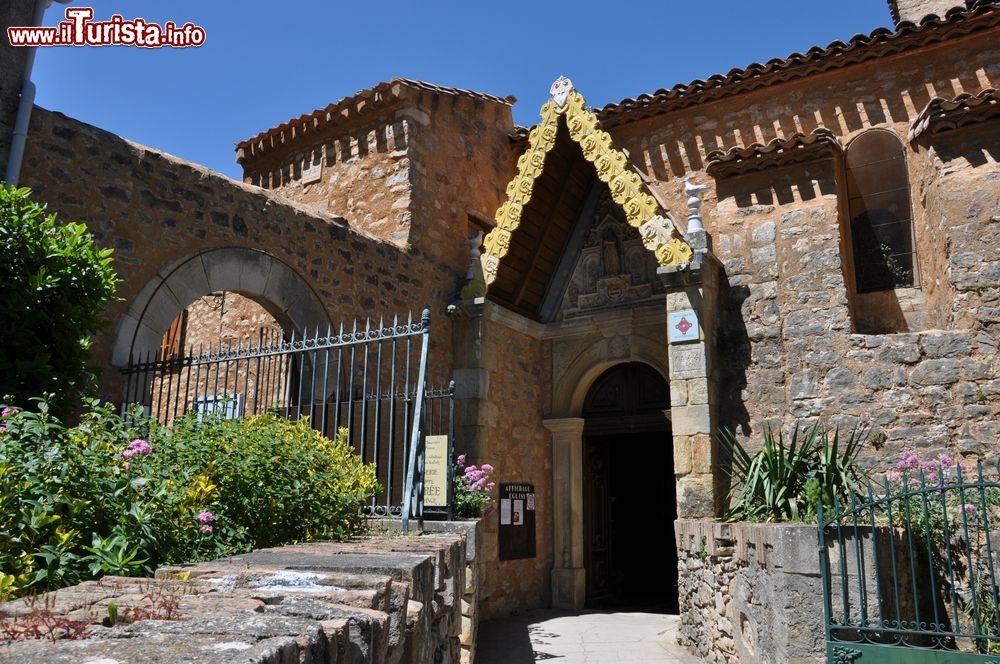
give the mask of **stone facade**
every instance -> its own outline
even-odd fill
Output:
[[[765,427],[820,420],[842,428],[865,424],[884,436],[883,444],[864,448],[863,462],[879,471],[905,448],[996,460],[1000,387],[996,353],[1000,340],[1000,152],[995,89],[1000,87],[1000,6],[982,1],[948,12],[946,19],[903,24],[895,34],[881,33],[606,107],[595,115],[663,211],[681,220],[687,207],[684,180],[708,186],[702,211],[706,230],[686,234],[695,259],[659,270],[614,204],[575,213],[580,243],[564,237],[546,288],[546,310],[525,316],[472,288],[461,297],[470,266],[475,286],[477,232],[490,229],[529,134],[511,123],[511,99],[396,78],[260,134],[238,146],[245,181],[239,183],[42,108],[35,110],[22,183],[64,218],[85,221],[103,245],[114,247],[122,300],[107,307],[116,328],[96,340],[94,354],[106,367],[101,390],[112,399],[121,393],[116,370],[132,353],[156,347],[180,310],[213,291],[238,291],[262,305],[286,333],[375,314],[432,309],[431,384],[457,379],[458,450],[497,467],[497,482],[531,482],[537,490],[537,557],[527,560],[497,561],[497,513],[485,518],[476,584],[486,617],[546,604],[584,605],[584,400],[595,379],[617,363],[644,362],[668,380],[678,512],[688,518],[720,514],[726,487],[712,435],[725,425],[754,446]],[[913,286],[874,293],[858,293],[847,209],[850,186],[845,157],[855,139],[871,131],[888,132],[900,142],[908,184],[917,275]],[[697,311],[699,326],[692,341],[668,343],[667,312]],[[945,9],[944,3],[895,2],[904,21]],[[591,170],[573,176],[597,181]]]

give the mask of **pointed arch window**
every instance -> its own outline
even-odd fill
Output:
[[[909,184],[903,144],[894,133],[884,130],[872,130],[858,136],[847,148],[846,159],[848,203],[856,287],[858,293],[885,291],[914,285],[916,265]]]

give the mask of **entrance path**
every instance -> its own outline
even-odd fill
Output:
[[[512,618],[482,622],[479,627],[476,664],[530,664],[552,660],[552,664],[602,664],[609,663],[652,664],[698,664],[702,662],[677,644],[678,616],[665,614],[597,612],[570,613],[551,610],[532,610]]]

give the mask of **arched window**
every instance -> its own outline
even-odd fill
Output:
[[[895,134],[884,130],[872,130],[861,135],[849,144],[846,155],[848,207],[857,293],[865,293],[915,285],[915,260],[909,187],[903,144]]]

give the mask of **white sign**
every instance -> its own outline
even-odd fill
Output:
[[[676,343],[694,341],[698,341],[700,337],[699,325],[697,313],[693,310],[684,310],[669,313],[668,320],[668,335],[670,343]]]
[[[430,435],[425,437],[425,467],[424,490],[424,505],[431,507],[447,507],[448,495],[448,435]]]
[[[500,525],[511,525],[511,517],[512,507],[510,499],[505,498],[500,500]]]

